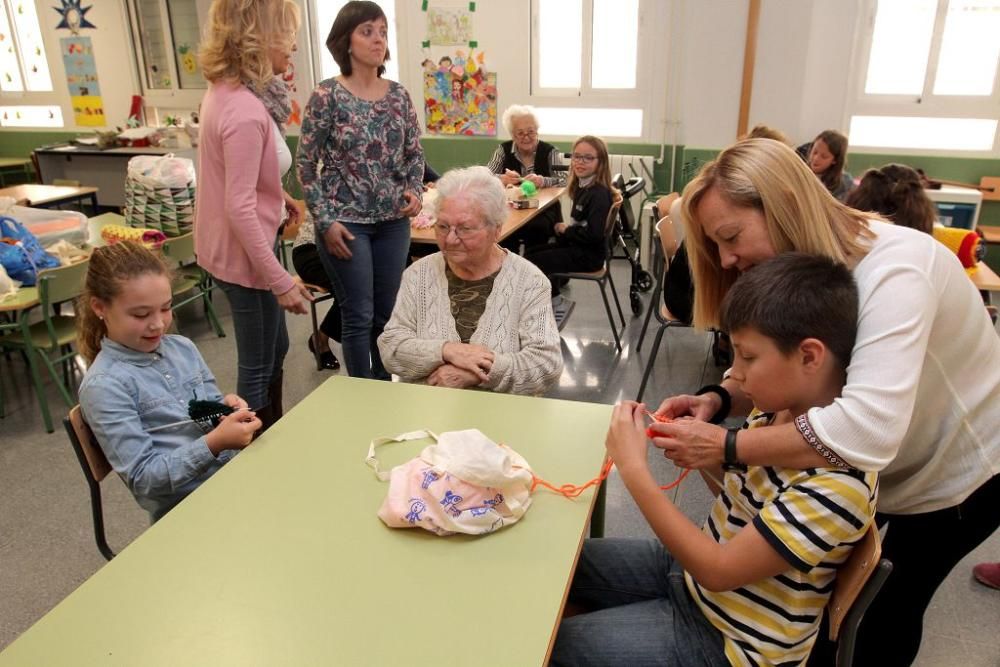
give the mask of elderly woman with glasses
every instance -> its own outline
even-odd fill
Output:
[[[531,395],[542,394],[556,382],[562,370],[560,340],[550,305],[548,280],[534,265],[497,244],[502,225],[508,214],[504,189],[489,170],[481,166],[449,171],[437,183],[435,232],[440,251],[417,261],[404,272],[394,311],[377,342],[385,368],[406,381],[461,388],[475,387],[502,392]]]
[[[496,175],[505,187],[516,186],[525,181],[530,181],[538,188],[561,187],[566,184],[566,170],[557,171],[552,168],[564,165],[561,151],[547,142],[541,141],[538,135],[539,123],[533,106],[513,105],[505,110],[501,122],[512,139],[502,143],[496,149],[487,166]],[[503,244],[516,251],[520,243],[529,246],[546,242],[553,235],[553,226],[562,220],[561,207],[553,206],[542,212]]]

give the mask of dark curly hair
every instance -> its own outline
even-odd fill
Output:
[[[847,197],[846,204],[858,210],[877,212],[898,225],[912,228],[930,234],[937,216],[936,208],[925,192],[918,173],[906,165],[891,163],[877,169],[870,169],[864,173],[859,184]]]

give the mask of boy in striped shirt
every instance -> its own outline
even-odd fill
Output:
[[[659,540],[590,539],[584,546],[569,596],[571,607],[588,612],[563,619],[552,655],[552,664],[803,665],[816,639],[822,613],[832,591],[836,571],[873,520],[877,491],[877,474],[836,467],[803,470],[739,465],[735,430],[729,435],[726,469],[702,474],[717,498],[701,531],[660,491],[646,460],[645,406],[627,400],[615,408],[606,444],[624,483]],[[785,252],[743,273],[723,302],[722,323],[731,336],[736,356],[729,377],[739,382],[756,407],[743,428],[788,422],[812,407],[828,405],[840,395],[857,331],[858,293],[849,269],[824,257]]]

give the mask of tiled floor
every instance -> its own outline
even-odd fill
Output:
[[[0,423],[0,648],[6,645],[105,564],[93,543],[87,490],[61,425],[53,434],[45,434],[20,357],[0,358],[0,381],[3,385],[7,416]],[[1000,560],[1000,537],[997,533],[959,565],[939,591],[927,615],[923,643],[917,666],[961,665],[965,667],[996,667],[1000,662],[1000,593],[973,582],[971,567],[981,560]],[[553,397],[607,403],[635,396],[651,342],[646,342],[641,353],[634,350],[642,320],[629,317],[627,300],[623,303],[629,323],[622,355],[616,355],[596,286],[585,284],[570,288],[577,307],[563,331],[565,370]],[[720,373],[708,357],[708,337],[686,328],[667,332],[646,396],[650,402],[718,380]],[[216,300],[227,338],[215,338],[196,306],[186,307],[180,320],[181,332],[196,341],[224,391],[235,386],[236,365],[232,325],[224,297]],[[147,520],[119,480],[112,476],[103,485],[110,544],[119,551],[146,528]],[[315,371],[305,343],[309,329],[308,317],[288,318],[293,347],[286,362],[286,401],[291,406],[330,375]],[[607,532],[608,536],[652,536],[649,529],[617,478],[612,476],[608,495]],[[689,477],[680,490],[678,503],[691,518],[700,523],[706,515],[711,498],[696,477]],[[660,479],[674,480],[678,471],[657,452],[650,452],[650,460]],[[615,270],[621,294],[626,294],[627,271],[620,265]],[[48,393],[55,412],[63,410],[54,388]],[[336,429],[337,420],[351,417],[333,412],[327,428]],[[136,582],[135,595],[142,595],[142,582]]]

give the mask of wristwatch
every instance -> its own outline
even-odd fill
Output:
[[[726,434],[724,444],[724,458],[723,469],[729,470],[742,466],[738,459],[736,449],[737,435],[742,428],[736,427],[731,427],[726,430]]]

